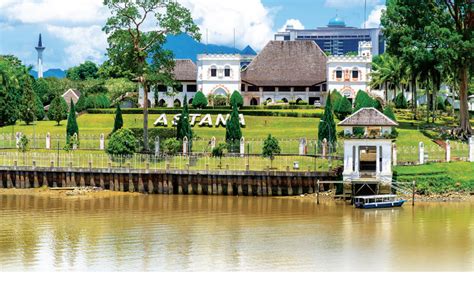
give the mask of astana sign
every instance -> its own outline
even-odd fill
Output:
[[[227,122],[230,117],[230,114],[225,115],[225,118],[222,114],[218,114],[214,122],[210,114],[200,115],[202,114],[189,114],[190,125],[195,127],[196,123],[199,127],[217,127],[221,126],[225,127]],[[161,126],[168,127],[168,120],[166,114],[161,114],[154,123],[154,126]],[[173,126],[177,126],[178,121],[182,114],[175,114],[171,122]],[[243,114],[239,114],[239,121],[241,126],[245,128],[245,120]]]

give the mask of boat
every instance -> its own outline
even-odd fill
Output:
[[[380,208],[384,208],[401,207],[407,200],[399,199],[397,195],[369,195],[367,196],[354,196],[354,206],[357,208],[365,209]]]

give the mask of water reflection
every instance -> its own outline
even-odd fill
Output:
[[[234,270],[257,271],[434,271],[441,270],[474,271],[474,224],[473,203],[442,204],[418,204],[413,210],[410,205],[400,209],[374,210],[357,210],[348,205],[330,201],[317,205],[310,199],[268,198],[215,196],[122,195],[104,198],[70,199],[26,195],[0,194],[0,270],[33,270],[150,271],[221,271]]]

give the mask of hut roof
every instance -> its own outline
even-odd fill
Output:
[[[243,81],[258,86],[312,86],[326,81],[326,62],[327,58],[324,53],[314,41],[301,41],[270,41],[256,57],[251,62],[241,76]]]
[[[398,123],[394,121],[382,113],[378,110],[374,108],[370,107],[371,108],[362,108],[357,111],[342,121],[337,125],[342,126],[352,126],[350,127],[359,126],[398,126]]]
[[[180,81],[188,81],[195,82],[197,79],[197,67],[193,61],[189,59],[178,59],[176,60],[175,61],[175,65],[173,71],[173,73],[175,80]]]
[[[80,91],[76,89],[71,89],[71,88],[67,90],[62,96],[65,100],[69,107],[71,100],[72,100],[75,105],[79,99],[79,98],[81,95]]]

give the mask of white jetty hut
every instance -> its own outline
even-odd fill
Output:
[[[391,130],[399,124],[386,116],[375,108],[362,108],[343,120],[338,125],[344,127],[344,168],[343,172],[344,190],[344,198],[360,195],[367,195],[385,193],[389,193],[391,188],[392,176],[392,144],[395,140]]]

